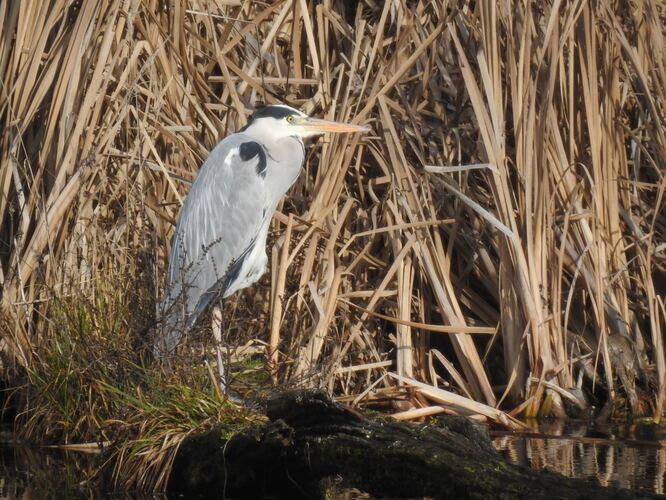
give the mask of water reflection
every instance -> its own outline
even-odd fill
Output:
[[[83,457],[60,453],[55,453],[46,449],[21,446],[1,446],[0,451],[0,499],[22,499],[26,500],[37,499],[62,498],[81,499],[96,498],[86,487],[81,478],[85,476],[88,468]]]
[[[495,446],[505,458],[514,463],[537,468],[545,468],[576,478],[595,478],[601,485],[650,490],[663,495],[666,490],[666,428],[653,425],[637,425],[626,427],[593,427],[573,422],[553,422],[532,425],[533,430],[529,435],[495,431],[491,433]],[[157,499],[166,500],[167,496],[151,494],[104,492],[92,487],[92,479],[99,465],[99,457],[84,453],[0,444],[0,499],[101,499]],[[353,495],[348,498],[368,498]]]
[[[589,479],[594,477],[602,486],[613,486],[625,488],[650,490],[664,495],[666,471],[666,428],[648,424],[621,427],[617,426],[593,427],[578,423],[564,422],[536,424],[530,434],[521,434],[496,432],[492,433],[494,445],[504,457],[513,463],[541,469],[547,468],[570,477]]]
[[[99,456],[80,452],[69,452],[56,449],[0,444],[0,500],[18,499],[27,500],[60,499],[83,500],[114,500],[137,499],[166,500],[166,495],[132,492],[107,492],[93,486],[93,481],[99,466]]]

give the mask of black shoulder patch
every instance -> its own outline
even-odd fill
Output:
[[[256,168],[256,173],[265,179],[267,165],[266,156],[262,146],[258,143],[254,141],[249,141],[241,144],[239,149],[239,153],[241,160],[246,161],[258,156],[258,162]]]

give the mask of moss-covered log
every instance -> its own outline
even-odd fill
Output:
[[[223,495],[234,498],[322,498],[329,487],[354,487],[376,496],[455,498],[651,498],[651,494],[601,487],[589,481],[570,479],[554,473],[515,466],[508,463],[495,451],[486,435],[470,419],[450,417],[439,420],[437,424],[419,425],[393,421],[384,417],[366,417],[333,402],[317,391],[293,391],[277,395],[268,402],[267,412],[270,422],[247,429],[229,439],[224,439],[215,430],[192,438],[183,444],[175,462],[169,488],[173,491]]]

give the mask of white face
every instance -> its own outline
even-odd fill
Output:
[[[278,140],[288,137],[295,137],[306,138],[326,133],[365,132],[370,128],[350,124],[321,120],[309,117],[305,114],[295,109],[285,105],[276,105],[263,108],[254,116],[246,131],[274,140]]]

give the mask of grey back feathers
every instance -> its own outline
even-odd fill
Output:
[[[224,139],[213,149],[203,165],[188,194],[181,210],[172,245],[165,295],[161,305],[162,333],[155,347],[156,356],[161,357],[171,353],[207,306],[257,281],[265,271],[267,260],[265,249],[267,234],[272,216],[279,201],[297,178],[304,160],[304,146],[301,138],[296,136],[276,136],[273,132],[278,121],[292,114],[303,115],[298,111],[286,106],[271,106],[257,112],[243,130]]]

